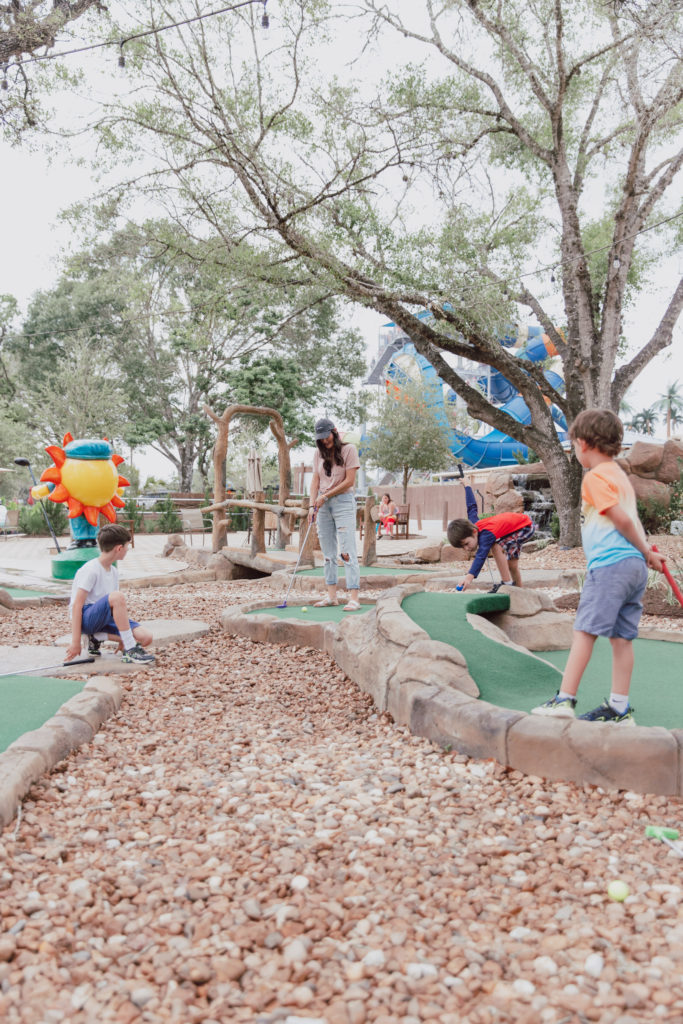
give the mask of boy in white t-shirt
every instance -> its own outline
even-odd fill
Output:
[[[118,639],[123,651],[122,661],[127,663],[148,664],[155,662],[155,657],[143,649],[152,643],[152,633],[129,618],[125,596],[120,592],[118,571],[114,563],[124,558],[129,548],[131,536],[128,530],[117,524],[109,524],[100,529],[98,540],[101,553],[99,557],[84,564],[77,572],[73,580],[70,607],[72,626],[72,638],[65,660],[75,659],[81,653],[81,639],[83,634],[88,635],[88,653],[99,657],[101,640]]]

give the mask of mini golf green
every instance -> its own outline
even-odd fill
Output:
[[[371,566],[360,566],[359,568],[361,577],[376,575],[408,575],[412,573],[421,573],[433,571],[427,568],[423,568],[415,569],[391,567]],[[302,570],[296,574],[299,576],[324,577],[324,566],[311,569]],[[339,574],[344,576],[344,567],[339,566]]]
[[[331,606],[316,608],[313,604],[307,605],[288,605],[285,609],[276,606],[254,609],[246,613],[252,615],[265,614],[284,619],[296,619],[321,622],[339,621],[350,615],[364,614],[373,608],[373,604],[361,604],[360,610],[353,612],[343,612],[343,603],[336,606]],[[307,612],[302,612],[302,607],[307,607]]]
[[[467,613],[477,614],[505,610],[500,606],[488,606],[481,603],[484,599],[510,600],[504,595],[436,594],[421,593],[408,596],[402,603],[403,611],[433,639],[448,643],[458,648],[466,659],[470,673],[480,689],[481,698],[495,705],[526,712],[555,693],[561,681],[561,673],[568,656],[568,651],[534,652],[536,657],[518,652],[488,638],[469,625],[466,618]],[[637,724],[678,728],[683,726],[682,677],[683,645],[661,641],[638,640],[633,643],[636,662],[631,692]],[[608,641],[600,639],[582,682],[577,707],[577,714],[590,710],[608,697],[611,689],[611,649]]]
[[[85,681],[18,675],[0,678],[0,704],[2,711],[0,718],[0,752],[4,751],[12,742],[28,731],[38,728],[54,715],[65,702],[83,689]]]

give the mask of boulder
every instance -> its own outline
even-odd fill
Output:
[[[656,503],[668,508],[670,504],[671,496],[668,487],[662,482],[652,479],[647,479],[633,474],[630,479],[634,489],[637,499],[650,506]]]
[[[442,542],[438,543],[438,544],[426,546],[415,551],[415,559],[420,562],[433,563],[439,562],[441,559],[441,552]]]
[[[680,478],[683,471],[683,442],[676,439],[670,439],[665,443],[663,451],[663,458],[656,472],[656,479],[664,483],[669,484],[677,482]]]
[[[521,494],[513,489],[510,489],[494,499],[494,515],[505,512],[510,513],[520,513],[524,511],[524,502]]]
[[[502,630],[514,643],[522,646],[531,651],[556,650],[569,649],[572,640],[574,616],[566,613],[544,610],[532,615],[522,617],[506,612],[490,615],[489,619]]]
[[[485,493],[487,498],[494,500],[506,492],[512,487],[510,474],[503,472],[499,472],[490,475],[487,480],[486,484]]]
[[[466,562],[471,559],[472,556],[462,548],[456,548],[448,544],[444,544],[440,553],[440,559],[442,563],[462,562]]]
[[[642,475],[655,473],[660,466],[664,455],[664,446],[650,442],[636,442],[630,450],[628,460],[631,467],[631,472],[636,475]]]

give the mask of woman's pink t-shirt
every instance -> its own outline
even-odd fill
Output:
[[[357,449],[351,444],[342,444],[341,451],[341,456],[343,460],[343,465],[338,465],[332,462],[331,475],[328,477],[325,471],[323,459],[317,447],[313,457],[313,468],[319,479],[319,487],[318,494],[322,495],[342,483],[346,476],[347,471],[351,469],[358,469],[360,465]],[[353,493],[353,487],[348,493]]]

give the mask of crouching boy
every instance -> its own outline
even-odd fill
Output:
[[[502,513],[479,519],[476,500],[471,487],[465,486],[468,519],[454,519],[448,524],[447,537],[452,546],[461,548],[476,555],[468,573],[460,582],[459,589],[465,590],[478,575],[485,563],[490,552],[493,556],[501,577],[501,582],[493,586],[490,592],[494,593],[503,585],[522,585],[519,563],[521,545],[534,535],[535,527],[530,517],[524,513]]]
[[[88,654],[99,657],[101,641],[108,639],[117,640],[123,653],[122,660],[127,663],[147,664],[155,662],[155,656],[143,649],[152,643],[152,634],[137,622],[129,619],[126,598],[120,591],[118,571],[114,563],[124,558],[129,549],[131,538],[130,532],[119,524],[103,526],[99,533],[98,542],[101,553],[99,558],[88,561],[78,570],[73,580],[70,607],[72,630],[71,644],[66,654],[66,660],[71,660],[80,654],[83,633],[88,636]]]

